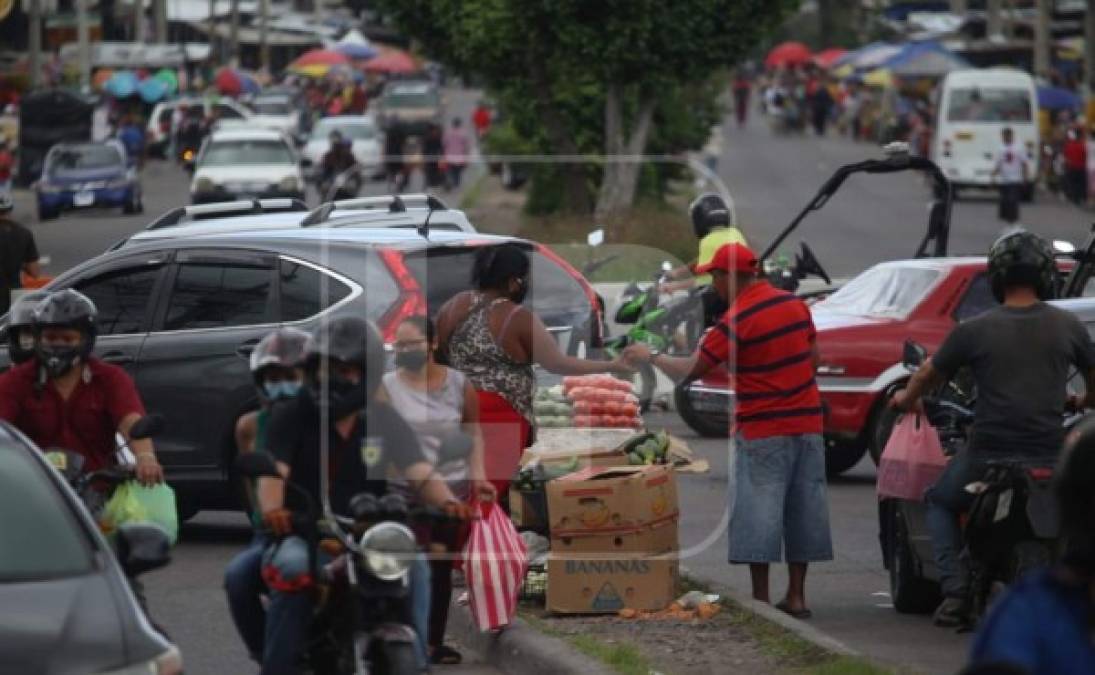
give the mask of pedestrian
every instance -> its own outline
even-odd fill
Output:
[[[470,152],[470,140],[462,127],[462,120],[458,117],[453,117],[450,128],[444,134],[444,158],[447,169],[447,189],[458,189],[460,186],[462,174],[466,166]]]
[[[711,274],[713,287],[731,305],[715,328],[707,333],[693,356],[669,357],[640,343],[625,350],[624,359],[650,363],[677,381],[696,380],[715,368],[727,368],[734,376],[736,395],[733,481],[730,487],[729,562],[750,565],[753,599],[769,603],[769,566],[783,557],[784,548],[789,571],[787,594],[774,606],[798,619],[812,617],[804,599],[808,563],[833,559],[825,476],[825,448],[822,436],[823,410],[814,372],[817,361],[816,335],[808,307],[794,295],[777,289],[761,278],[759,263],[752,251],[741,243],[723,245],[709,264],[697,267],[696,274]]]
[[[492,115],[490,110],[484,101],[480,100],[473,112],[472,120],[478,138],[483,138],[491,126],[492,120]]]
[[[145,144],[145,133],[136,115],[130,114],[124,117],[122,124],[118,131],[118,138],[125,148],[129,161],[138,167],[143,166],[143,156]]]
[[[12,291],[22,287],[22,274],[34,278],[40,276],[39,255],[34,237],[30,230],[10,218],[14,205],[10,192],[0,192],[0,315],[6,313],[10,307]]]
[[[438,363],[435,356],[438,345],[434,324],[428,317],[419,315],[406,318],[397,328],[393,345],[396,370],[384,374],[382,395],[403,417],[415,433],[429,462],[434,464],[456,498],[465,501],[494,501],[496,489],[486,478],[483,460],[483,440],[479,425],[479,406],[476,391],[463,373]],[[460,652],[443,644],[452,592],[453,554],[462,551],[464,537],[460,528],[447,524],[436,528],[430,541],[443,547],[445,551],[431,557],[431,599],[427,645],[431,664],[458,665],[462,659]],[[444,439],[464,432],[473,438],[473,451],[467,460],[439,464],[439,452]],[[419,501],[414,490],[403,479],[391,479],[390,490],[402,494],[413,505]]]
[[[738,127],[744,127],[747,121],[749,102],[751,91],[751,84],[747,74],[743,69],[737,69],[732,87],[735,104],[735,110]]]
[[[1001,132],[1002,144],[997,153],[995,165],[991,176],[997,181],[1000,195],[998,217],[1005,222],[1013,224],[1019,220],[1019,204],[1024,186],[1028,183],[1030,174],[1030,160],[1025,150],[1014,141],[1014,131],[1009,127],[1005,127]]]
[[[510,479],[516,471],[521,453],[532,443],[533,399],[536,384],[533,365],[538,364],[549,372],[566,375],[605,373],[629,374],[633,371],[623,360],[594,361],[569,356],[562,351],[539,317],[523,304],[529,292],[532,265],[528,252],[513,244],[480,247],[473,264],[471,280],[475,290],[459,293],[443,305],[437,315],[439,361],[463,372],[476,389],[485,451],[484,461],[486,476],[497,488],[498,499],[508,511],[507,497]]]
[[[404,156],[405,135],[403,129],[396,124],[387,129],[385,135],[384,160],[389,192],[398,193],[405,187]]]
[[[9,147],[6,136],[0,135],[0,194],[10,194],[14,169],[14,156]]]
[[[1087,193],[1089,200],[1095,199],[1095,122],[1092,122],[1087,134],[1086,150],[1087,164]]]
[[[1082,127],[1076,127],[1069,130],[1062,152],[1065,166],[1065,185],[1067,198],[1075,204],[1080,205],[1086,204],[1088,191],[1087,162],[1087,142],[1083,135]]]
[[[810,98],[812,121],[812,125],[817,136],[824,136],[826,128],[834,102],[826,82],[818,81]]]
[[[426,187],[431,188],[440,187],[446,182],[441,168],[444,152],[442,130],[440,126],[431,124],[426,133],[422,146],[424,183]]]

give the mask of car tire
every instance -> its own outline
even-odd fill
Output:
[[[38,221],[46,221],[54,219],[58,217],[58,212],[55,210],[46,208],[39,206],[37,210]]]
[[[729,436],[730,425],[729,412],[726,418],[697,411],[693,406],[690,394],[687,388],[683,386],[677,386],[674,390],[674,403],[679,416],[688,426],[701,436],[711,438],[724,438]]]
[[[825,443],[825,454],[826,474],[831,477],[840,475],[857,465],[868,449],[858,441],[845,441],[826,438]]]
[[[890,533],[892,538],[889,548],[890,558],[887,565],[889,572],[891,600],[896,611],[905,614],[928,614],[937,607],[942,597],[938,584],[919,576],[909,541],[908,528],[897,504],[893,502],[893,508],[889,509],[891,521]]]
[[[868,431],[868,450],[876,466],[880,463],[881,455],[892,432],[893,427],[901,413],[888,405],[888,401],[894,390],[888,390],[884,395],[871,419]]]
[[[373,672],[385,673],[393,675],[410,675],[420,672],[413,642],[376,642],[370,651],[370,665]]]

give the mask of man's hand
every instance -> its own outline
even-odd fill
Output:
[[[635,369],[634,365],[625,355],[621,355],[609,362],[607,369],[608,372],[619,375],[631,375]]]
[[[922,401],[918,398],[913,399],[908,396],[908,393],[904,388],[895,392],[890,401],[890,407],[902,412],[908,412],[913,411],[922,412]]]
[[[473,480],[473,492],[481,502],[492,502],[496,500],[497,496],[497,490],[492,482],[485,480]]]
[[[150,487],[164,481],[164,476],[163,469],[154,454],[150,453],[142,453],[137,455],[136,460],[136,477],[139,483],[147,487]]]
[[[262,513],[262,521],[272,534],[279,537],[286,536],[292,533],[292,513],[288,509],[282,508],[276,508]]]
[[[636,343],[627,347],[622,354],[622,358],[626,361],[632,364],[643,363],[649,363],[652,357],[651,350],[648,345],[640,343]]]

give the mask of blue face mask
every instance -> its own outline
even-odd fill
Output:
[[[285,380],[278,382],[268,382],[264,383],[264,390],[268,399],[272,400],[276,400],[295,397],[301,389],[302,383],[294,381]]]

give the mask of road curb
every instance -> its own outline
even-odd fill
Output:
[[[475,626],[467,606],[457,604],[456,597],[462,592],[458,588],[450,608],[447,632],[462,646],[477,653],[483,662],[507,674],[522,675],[610,675],[615,672],[602,663],[583,654],[561,639],[544,634],[519,618],[514,618],[513,622],[499,633],[483,633]]]

